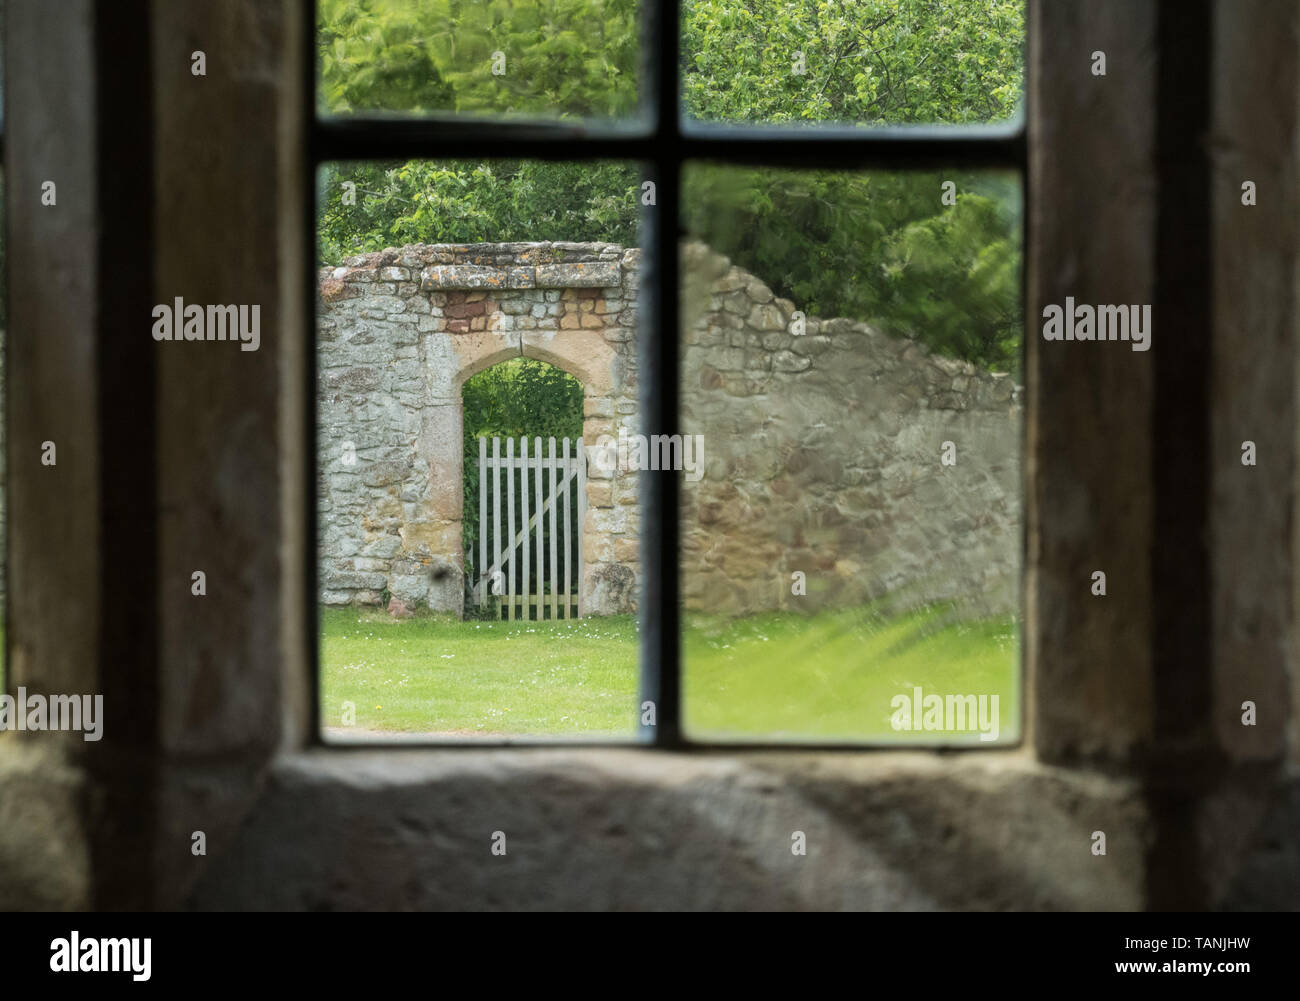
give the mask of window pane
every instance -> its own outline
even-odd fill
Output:
[[[636,481],[605,462],[608,443],[637,424],[635,326],[641,172],[632,163],[417,162],[324,164],[319,176],[321,270],[317,328],[321,707],[327,737],[632,737],[637,717],[639,509]]]
[[[1017,176],[1003,172],[863,173],[740,168],[692,163],[684,176],[683,339],[682,432],[695,442],[697,470],[683,481],[684,713],[689,737],[955,743],[1014,740],[1019,730],[1019,615],[1021,540],[1021,190]]]
[[[1023,92],[1025,13],[1023,0],[747,0],[686,0],[682,5],[683,108],[687,116],[702,120],[793,125],[817,122],[874,125],[1001,122],[1016,117]]]
[[[639,1],[635,0],[320,0],[318,9],[319,107],[323,114],[377,113],[432,114],[455,112],[476,115],[602,119],[627,118],[637,114],[640,55]]]

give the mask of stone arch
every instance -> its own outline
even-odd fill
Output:
[[[604,339],[595,331],[565,331],[551,340],[525,338],[521,346],[522,356],[548,363],[569,373],[582,383],[586,395],[603,398],[611,396],[618,365],[618,356]]]
[[[491,349],[460,358],[460,367],[454,372],[454,385],[457,392],[461,390],[468,379],[501,363],[522,356],[516,345],[511,347],[502,347],[495,350]]]
[[[548,363],[572,375],[585,387],[592,387],[592,395],[609,396],[618,363],[618,355],[598,333],[580,331],[567,331],[548,341],[535,338],[515,338],[494,341],[487,337],[476,343],[466,338],[463,349],[457,355],[457,366],[454,372],[454,386],[458,392],[467,379],[500,363],[516,357],[524,357]]]

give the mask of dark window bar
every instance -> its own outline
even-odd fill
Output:
[[[309,179],[304,196],[308,269],[307,317],[315,317],[315,172],[322,162],[341,160],[492,158],[560,160],[615,159],[639,161],[655,186],[655,204],[644,209],[641,238],[647,252],[641,268],[640,394],[647,433],[686,433],[677,426],[680,383],[678,314],[680,174],[683,162],[699,160],[759,165],[861,169],[874,168],[1003,167],[1025,172],[1027,148],[1023,122],[1008,125],[873,127],[830,126],[786,127],[684,121],[679,113],[678,4],[666,2],[647,5],[645,24],[645,90],[656,99],[642,121],[610,123],[491,119],[446,115],[423,117],[318,117],[316,113],[315,3],[305,4],[304,57]],[[674,476],[642,471],[640,704],[654,703],[654,726],[639,725],[639,742],[662,748],[683,747],[679,565],[679,481]],[[315,493],[307,490],[308,636],[318,637]],[[308,486],[316,480],[315,328],[307,361]],[[312,739],[320,741],[319,650],[314,641],[310,661],[314,669],[310,723]],[[781,743],[784,749],[863,750],[874,745],[860,743]],[[722,745],[691,741],[691,747],[773,747],[771,742],[750,740]],[[503,743],[557,745],[575,742],[510,740]],[[448,745],[482,747],[478,742]]]
[[[640,400],[646,433],[678,433],[679,368],[678,319],[678,265],[680,149],[676,133],[678,60],[677,39],[676,4],[656,4],[647,23],[648,83],[656,97],[656,152],[649,160],[649,179],[655,183],[655,205],[644,210],[642,242],[648,247],[648,259],[642,261],[641,316],[638,335]],[[643,508],[640,543],[642,582],[640,601],[641,634],[639,732],[645,741],[663,747],[676,747],[682,742],[681,701],[681,641],[679,623],[679,535],[678,476],[644,470],[640,471]],[[645,726],[647,703],[653,704],[654,726]]]
[[[330,160],[444,158],[508,158],[564,160],[614,158],[659,163],[709,159],[741,163],[830,167],[1023,166],[1025,145],[1021,126],[920,126],[894,129],[790,128],[678,122],[673,115],[650,131],[554,123],[432,119],[332,118],[314,122],[314,159],[318,162]]]

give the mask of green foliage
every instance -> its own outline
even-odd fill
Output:
[[[533,359],[520,357],[497,364],[467,379],[462,390],[465,417],[464,428],[467,442],[482,435],[508,437],[533,436],[580,437],[582,432],[583,410],[583,388],[578,380],[558,367]]]
[[[885,275],[889,304],[884,313],[895,331],[924,332],[922,339],[932,350],[995,370],[1019,373],[1021,332],[1020,287],[1020,245],[1018,225],[1009,225],[1009,213],[995,200],[977,193],[960,194],[953,210],[910,224],[889,237],[885,249]]]
[[[638,2],[629,0],[321,0],[317,11],[321,110],[337,113],[382,111],[424,113],[444,111],[594,118],[624,116],[636,110],[639,51]],[[493,59],[497,51],[505,55],[504,73],[493,74]]]
[[[1000,370],[1018,370],[1020,333],[1020,190],[1014,178],[987,173],[801,171],[700,165],[688,168],[682,200],[684,227],[813,315],[864,319],[918,338],[934,351]],[[791,124],[833,121],[875,125],[999,122],[1015,115],[1023,84],[1024,13],[1022,0],[851,0],[688,0],[683,6],[683,103],[688,114],[703,119]],[[954,181],[960,194],[954,207],[939,202],[942,180]],[[794,53],[803,52],[806,74],[793,73]]]
[[[864,173],[693,165],[685,171],[682,227],[764,280],[810,315],[853,317],[910,334],[939,352],[998,369],[1017,369],[1019,354],[1020,188],[1015,178],[988,172]],[[875,125],[1003,121],[1015,114],[1023,86],[1023,0],[688,0],[682,5],[683,103],[688,114],[703,119],[785,123],[841,121]],[[636,14],[635,0],[432,0],[321,0],[321,91],[326,109],[530,113],[570,116],[628,115],[635,110]],[[347,255],[409,243],[564,240],[636,244],[640,208],[638,168],[622,163],[420,161],[326,165],[320,179],[320,252],[322,263],[335,264]],[[953,207],[939,201],[941,180],[955,181],[959,195]],[[492,77],[489,54],[507,52],[508,74]],[[342,204],[343,182],[356,183],[356,206]],[[807,74],[792,73],[794,52],[803,51]]]
[[[915,336],[935,351],[1001,370],[1014,370],[1019,363],[1019,204],[1016,180],[1000,174],[843,172],[731,167],[708,164],[686,170],[683,210],[687,230],[760,277],[810,315],[869,319],[890,332]],[[943,180],[953,180],[959,192],[955,206],[938,212]]]
[[[444,243],[519,241],[606,241],[628,246],[636,246],[640,179],[634,166],[613,161],[589,164],[502,160],[488,162],[450,161],[413,161],[391,165],[371,162],[328,164],[321,168],[319,193],[319,253],[322,263],[336,264],[349,255],[413,243]],[[344,182],[356,183],[356,205],[343,204]]]
[[[467,379],[462,389],[464,417],[464,493],[463,542],[473,561],[477,559],[479,534],[478,511],[479,493],[478,438],[498,436],[503,438],[542,437],[544,446],[549,437],[581,439],[583,428],[583,387],[577,379],[557,367],[533,359],[515,358],[491,367]]]
[[[775,0],[685,0],[682,21],[683,103],[689,114],[702,119],[791,123],[837,121],[872,124],[996,122],[1013,116],[1019,99],[1023,72],[1024,13],[1022,0]],[[804,74],[794,72],[795,53],[803,53]]]

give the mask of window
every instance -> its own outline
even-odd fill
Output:
[[[364,16],[392,18],[391,59],[368,67],[371,90],[338,82],[355,53],[346,3],[320,6],[321,71],[330,74],[316,103],[339,113],[311,116],[313,173],[366,186],[358,167],[416,163],[428,172],[570,162],[578,185],[601,170],[634,171],[643,209],[637,257],[603,261],[597,249],[578,261],[371,259],[353,265],[369,280],[428,296],[439,327],[485,325],[475,281],[536,281],[537,268],[623,269],[601,287],[599,310],[636,304],[635,425],[616,422],[618,394],[586,400],[585,463],[634,473],[639,506],[591,504],[585,517],[635,522],[622,547],[639,542],[637,739],[658,746],[764,743],[860,746],[912,743],[986,746],[1019,738],[1020,417],[1024,137],[1021,99],[1023,5],[991,2],[974,21],[951,4],[861,4],[815,26],[803,50],[752,17],[766,6],[597,4],[602,21],[583,66],[598,62],[611,72],[592,103],[557,79],[511,80],[511,33],[553,41],[555,25],[532,24],[530,4],[371,4]],[[924,196],[933,212],[903,212],[874,244],[852,204],[900,206]],[[458,574],[482,562],[463,588],[471,601],[506,564],[489,548],[450,568]],[[814,122],[795,122],[770,95],[778,77],[781,87],[816,91]],[[440,25],[472,25],[468,62],[453,66],[433,50],[447,41]],[[500,617],[549,616],[545,591],[519,598],[512,583]],[[1016,60],[995,85],[979,48],[999,36]],[[504,442],[478,466],[511,477],[524,463]],[[311,285],[345,297],[349,269],[313,271]],[[834,289],[829,266],[857,254],[865,274]],[[641,16],[645,62],[633,73],[626,46],[630,23]],[[318,723],[330,728],[347,700],[317,698]],[[367,601],[391,604],[391,588],[354,577]],[[559,608],[579,613],[589,595],[565,586]],[[383,84],[414,75],[418,85],[384,97]],[[312,498],[317,544],[332,536]],[[735,80],[724,80],[728,44],[738,52]],[[459,104],[450,93],[459,78],[474,96]],[[573,18],[580,4],[555,4],[551,16]],[[341,460],[347,443],[330,439],[328,461]],[[744,90],[767,95],[738,112]],[[948,89],[925,65],[947,65]],[[315,482],[323,482],[324,445],[318,444]],[[525,513],[509,508],[507,525],[522,525]],[[754,274],[752,261],[772,261],[769,274]],[[494,98],[493,59],[505,80]],[[809,246],[785,246],[803,231]],[[333,341],[332,319],[317,335]]]

